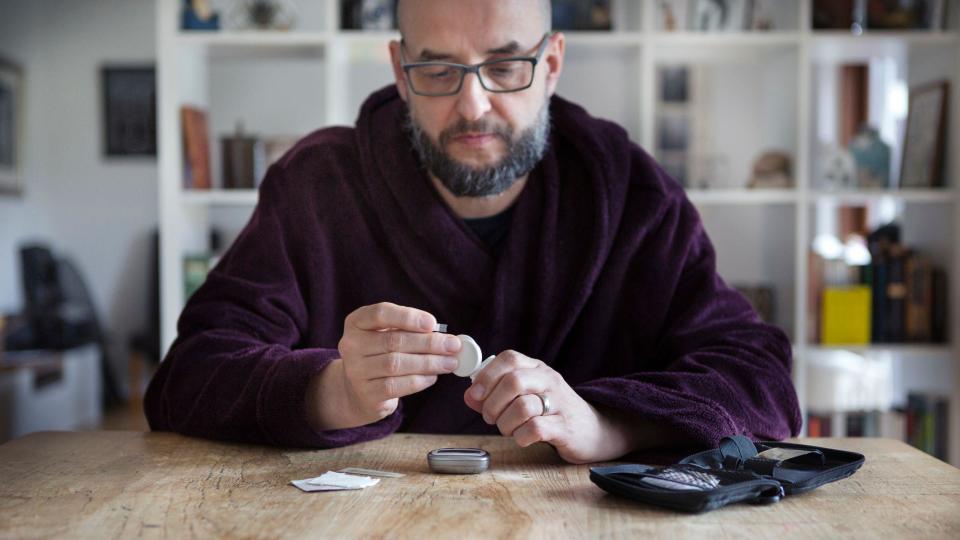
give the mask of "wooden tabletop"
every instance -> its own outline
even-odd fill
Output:
[[[688,515],[635,503],[603,492],[588,480],[589,467],[565,464],[545,444],[519,450],[509,438],[397,434],[386,439],[334,450],[293,450],[206,441],[167,433],[119,432],[41,432],[0,445],[0,538],[61,537],[129,538],[256,537],[409,537],[413,538],[610,537],[778,537],[960,538],[960,471],[898,441],[878,439],[815,439],[813,444],[865,453],[868,461],[854,476],[770,506],[737,505],[698,515]],[[384,479],[376,486],[358,491],[305,493],[288,484],[290,480],[307,478],[350,466],[405,472],[405,478]],[[460,476],[429,474],[424,457],[431,448],[481,447],[492,453],[491,470],[478,475]]]

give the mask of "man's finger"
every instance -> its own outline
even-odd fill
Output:
[[[347,324],[361,330],[373,330],[396,329],[412,332],[432,332],[436,325],[436,319],[430,313],[414,308],[402,306],[387,302],[361,307],[356,310],[347,317]]]
[[[456,369],[458,362],[455,357],[437,355],[402,353],[386,353],[380,355],[367,357],[360,360],[364,368],[363,374],[365,379],[375,379],[387,377],[398,377],[412,375],[436,375],[450,373]]]
[[[496,385],[483,402],[482,413],[484,420],[489,424],[497,423],[509,405],[520,396],[535,394],[543,392],[550,386],[550,382],[545,376],[544,370],[534,369],[519,369],[506,373],[497,381]]]
[[[509,437],[522,425],[535,416],[540,416],[543,411],[543,407],[542,402],[538,396],[531,394],[525,394],[517,397],[506,409],[497,420],[496,424],[502,435]]]
[[[446,355],[455,355],[460,349],[463,343],[455,336],[435,332],[423,333],[391,330],[389,331],[374,332],[368,331],[364,332],[362,337],[356,336],[359,343],[356,352],[362,356],[374,356],[392,352],[403,353]]]
[[[561,416],[557,415],[539,416],[532,417],[514,431],[512,436],[516,443],[521,447],[526,447],[538,442],[544,442],[551,443],[558,437],[561,432],[563,420]]]
[[[372,395],[384,400],[403,397],[424,390],[437,382],[437,375],[410,375],[398,377],[387,377],[370,380],[367,385]]]
[[[508,350],[498,354],[495,359],[477,374],[469,391],[470,397],[477,401],[483,401],[506,373],[519,369],[536,368],[540,362],[515,351]]]

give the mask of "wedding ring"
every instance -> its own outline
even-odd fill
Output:
[[[542,404],[542,411],[541,416],[545,416],[551,413],[552,409],[550,399],[545,394],[539,393],[535,395],[541,400]]]

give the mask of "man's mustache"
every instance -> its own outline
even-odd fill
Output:
[[[441,145],[446,145],[450,140],[459,135],[470,133],[490,133],[501,138],[508,143],[513,139],[513,129],[508,126],[501,126],[485,120],[475,121],[468,121],[461,119],[457,123],[441,132],[439,138]]]

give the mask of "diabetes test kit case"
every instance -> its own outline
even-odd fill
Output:
[[[807,445],[777,442],[754,442],[744,436],[724,437],[718,448],[694,454],[673,465],[662,467],[634,464],[590,468],[590,480],[607,492],[642,502],[688,512],[701,512],[740,502],[759,504],[771,504],[779,501],[782,497],[807,492],[824,484],[848,477],[861,467],[865,460],[864,456],[857,453]]]

